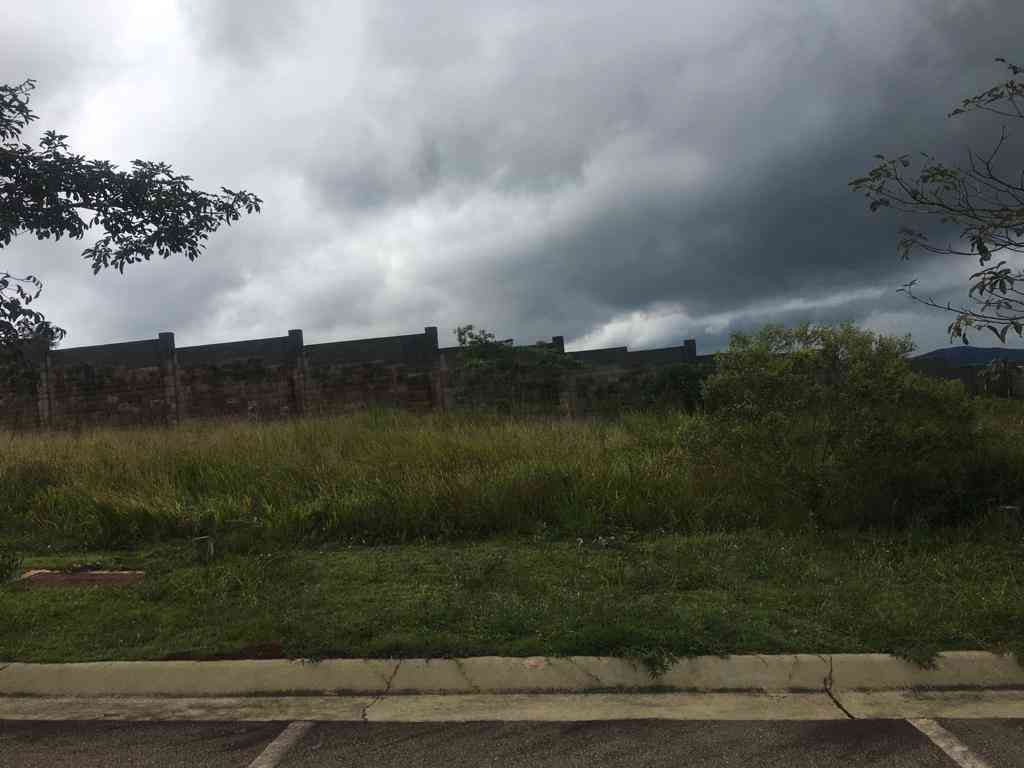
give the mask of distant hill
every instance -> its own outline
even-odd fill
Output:
[[[912,361],[927,361],[943,364],[950,367],[985,365],[995,359],[1005,359],[1015,362],[1024,362],[1024,349],[1018,349],[1002,347],[985,348],[969,346],[954,346],[935,350],[913,357]]]

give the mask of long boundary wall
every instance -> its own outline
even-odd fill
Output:
[[[95,426],[172,425],[185,419],[244,418],[260,420],[306,414],[342,413],[378,404],[417,411],[444,410],[452,405],[448,374],[459,366],[459,347],[439,348],[437,327],[426,327],[422,333],[304,345],[302,330],[291,330],[285,336],[185,347],[176,346],[174,333],[160,333],[156,338],[95,346],[50,350],[28,348],[31,371],[16,388],[0,379],[0,428],[15,429],[35,428],[72,429]],[[542,345],[580,359],[588,368],[615,377],[626,371],[694,360],[697,351],[692,340],[679,347],[640,351],[618,348],[565,353],[563,336]],[[552,405],[566,416],[575,416],[575,379],[568,377]]]

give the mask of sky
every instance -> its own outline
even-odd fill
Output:
[[[919,253],[902,262],[895,250],[899,227],[924,222],[868,209],[866,199],[846,186],[877,164],[872,155],[927,152],[950,164],[965,164],[967,148],[990,150],[1005,124],[1011,135],[1001,157],[1016,174],[1024,164],[1024,125],[982,113],[945,117],[961,101],[1010,76],[996,56],[1020,63],[1021,0],[679,0],[675,2],[455,0],[347,2],[220,0],[124,2],[120,1],[7,3],[0,29],[0,83],[36,79],[31,108],[41,117],[22,138],[32,141],[47,128],[69,135],[72,151],[127,167],[133,159],[166,161],[202,189],[248,189],[264,199],[264,211],[217,231],[197,262],[175,257],[93,275],[81,253],[101,232],[68,243],[20,236],[0,252],[0,270],[39,275],[46,287],[36,306],[69,332],[63,347],[142,339],[173,330],[178,346],[277,336],[300,327],[307,343],[411,333],[437,325],[442,346],[455,345],[454,327],[469,323],[524,344],[562,334],[569,350],[625,345],[637,349],[675,345],[693,337],[701,354],[724,349],[733,332],[750,332],[762,325],[852,321],[877,332],[911,336],[920,352],[948,345],[949,313],[924,308],[897,291],[909,279],[939,301],[963,302],[977,260]],[[977,335],[974,344],[997,345],[995,337]]]

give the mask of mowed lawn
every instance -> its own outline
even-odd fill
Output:
[[[47,661],[275,656],[304,657],[416,657],[496,655],[622,655],[655,661],[685,654],[889,652],[925,662],[940,650],[1020,648],[1024,626],[1024,545],[1004,540],[965,541],[954,536],[791,535],[756,533],[663,537],[645,541],[590,540],[576,543],[514,540],[458,545],[425,544],[284,551],[272,554],[230,555],[206,565],[191,563],[188,549],[167,547],[142,553],[93,553],[87,563],[147,569],[145,581],[132,586],[73,588],[0,587],[0,660]],[[83,558],[30,557],[27,566],[63,566]]]
[[[0,587],[0,662],[237,657],[421,657],[492,655],[619,655],[645,660],[654,668],[673,656],[745,653],[890,652],[927,663],[938,650],[1021,650],[1024,629],[1024,525],[1006,511],[945,526],[825,527],[770,495],[758,496],[754,484],[729,497],[726,480],[688,462],[688,437],[702,427],[685,414],[635,415],[611,423],[511,422],[506,419],[366,414],[357,417],[259,425],[187,425],[174,430],[135,430],[5,438],[0,468],[2,547],[21,556],[22,568],[86,566],[144,568],[146,579],[131,587],[31,588],[12,582]]]

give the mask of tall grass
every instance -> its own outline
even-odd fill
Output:
[[[227,549],[335,542],[393,543],[478,540],[496,536],[531,534],[554,538],[593,537],[622,531],[690,533],[748,529],[856,528],[909,521],[865,514],[875,501],[870,490],[831,475],[832,489],[798,481],[813,476],[814,432],[779,432],[764,424],[741,425],[708,415],[632,413],[612,421],[515,420],[484,414],[413,414],[389,411],[261,424],[200,422],[169,429],[119,429],[75,434],[0,435],[0,539],[25,549],[104,549],[209,535]],[[945,493],[924,497],[942,513],[912,519],[945,523],[980,520],[995,503],[1016,501],[1024,491],[1024,405],[978,401],[979,434],[922,483],[941,483]]]

